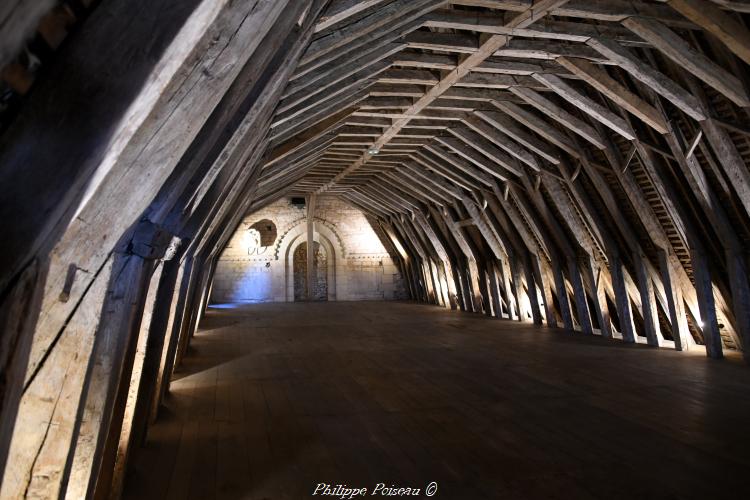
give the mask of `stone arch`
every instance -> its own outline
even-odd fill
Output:
[[[277,261],[285,254],[285,250],[291,241],[300,234],[306,232],[306,217],[301,217],[290,224],[277,240],[274,251],[274,257]],[[315,217],[314,219],[316,232],[320,232],[328,238],[330,242],[337,242],[337,257],[345,258],[347,253],[346,248],[342,239],[339,235],[334,224],[322,218]]]
[[[337,278],[341,272],[344,258],[338,247],[331,242],[332,231],[326,227],[321,227],[316,223],[313,241],[320,244],[324,248],[327,255],[327,265],[328,301],[335,301],[340,291],[340,284]],[[306,225],[298,224],[292,230],[287,232],[282,238],[284,242],[279,248],[279,252],[283,252],[284,266],[285,296],[285,301],[290,302],[294,301],[294,290],[293,259],[294,253],[300,245],[306,241]]]

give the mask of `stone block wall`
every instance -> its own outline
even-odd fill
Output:
[[[211,303],[242,302],[281,302],[294,300],[294,252],[306,239],[306,209],[293,206],[287,197],[261,210],[244,218],[219,258],[211,292]],[[391,300],[408,298],[404,281],[397,266],[360,210],[337,198],[324,196],[317,199],[315,221],[316,228],[315,241],[323,247],[327,261],[326,288],[329,300]],[[271,244],[267,235],[273,232],[267,228],[269,222],[273,224],[276,236]],[[261,236],[258,232],[259,228],[264,232]],[[257,224],[263,220],[262,228]]]

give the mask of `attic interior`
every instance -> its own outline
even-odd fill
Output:
[[[750,456],[750,283],[748,272],[750,241],[750,0],[11,0],[0,5],[0,225],[0,498],[280,498],[394,496],[453,498],[746,498]]]

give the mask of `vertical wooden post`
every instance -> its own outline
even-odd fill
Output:
[[[405,280],[409,289],[410,295],[413,300],[419,301],[421,298],[419,294],[419,290],[414,279],[413,272],[412,263],[413,259],[403,260],[404,276]]]
[[[662,338],[660,332],[654,287],[648,272],[646,265],[646,256],[641,254],[635,254],[634,259],[638,286],[641,297],[644,328],[647,339],[648,345],[655,346],[660,346],[662,342]]]
[[[515,298],[513,295],[513,291],[511,283],[511,277],[512,275],[508,261],[501,260],[498,264],[502,274],[502,281],[503,287],[507,301],[506,303],[508,312],[509,319],[514,320],[518,319],[516,312],[517,310]]]
[[[177,285],[172,301],[172,309],[170,313],[171,324],[168,324],[166,333],[164,350],[161,358],[159,372],[154,390],[154,398],[149,418],[152,423],[155,419],[161,403],[169,389],[169,381],[174,367],[182,322],[193,262],[192,257],[188,257],[180,265],[176,281]]]
[[[471,275],[469,267],[469,262],[467,258],[463,258],[461,268],[460,266],[461,281],[464,292],[464,298],[466,305],[467,311],[472,312],[476,312],[477,308],[475,304],[476,298],[474,294],[473,285],[471,281]]]
[[[467,272],[467,282],[472,292],[472,305],[474,312],[481,313],[482,311],[482,296],[480,291],[478,288],[479,284],[477,264],[474,259],[468,259]]]
[[[509,256],[509,265],[511,270],[513,282],[512,285],[512,292],[514,296],[516,311],[516,321],[524,321],[523,315],[521,296],[523,289],[521,281],[521,275],[519,267],[520,263],[513,253]]]
[[[132,443],[138,446],[144,443],[149,418],[154,402],[154,396],[158,391],[159,370],[164,351],[170,320],[173,316],[175,286],[179,276],[180,264],[178,260],[164,261],[164,267],[158,286],[154,310],[149,328],[149,337],[143,364],[133,417],[133,431],[131,437]]]
[[[612,278],[612,283],[614,291],[623,342],[632,343],[636,342],[631,304],[624,278],[622,264],[619,255],[611,253],[608,257],[610,262],[610,274]]]
[[[214,263],[212,258],[206,258],[204,266],[200,278],[198,292],[196,296],[196,302],[193,311],[193,323],[191,326],[191,338],[195,334],[208,304],[209,296],[208,296],[210,289]]]
[[[430,272],[429,261],[427,258],[419,258],[419,262],[418,267],[421,279],[420,281],[422,285],[423,289],[424,302],[429,304],[430,303],[435,304],[435,293]]]
[[[611,323],[611,319],[606,297],[606,293],[603,286],[601,276],[601,271],[597,272],[594,268],[592,259],[587,255],[582,263],[582,269],[591,285],[592,293],[595,295],[594,300],[595,311],[599,322],[602,337],[607,338],[612,338]]]
[[[107,292],[101,320],[96,336],[79,410],[79,417],[68,462],[66,478],[63,484],[67,486],[67,497],[72,498],[90,498],[94,495],[107,443],[111,441],[115,429],[121,422],[124,405],[120,405],[122,379],[129,379],[141,315],[153,262],[133,254],[116,254],[110,286]]]
[[[457,298],[456,284],[451,281],[451,273],[448,272],[448,268],[452,268],[452,267],[446,257],[446,260],[439,261],[437,266],[438,268],[439,277],[444,283],[447,302],[446,306],[453,310],[458,309]]]
[[[556,292],[560,307],[563,324],[563,327],[570,332],[574,331],[573,321],[567,292],[565,280],[562,268],[560,265],[555,266],[553,263],[553,269]]]
[[[429,255],[425,259],[425,271],[427,275],[430,290],[432,295],[431,299],[434,304],[444,306],[442,299],[442,292],[439,279],[438,280],[433,259]]]
[[[2,482],[11,443],[16,418],[23,393],[29,354],[32,345],[34,328],[41,304],[49,262],[35,259],[23,270],[13,285],[11,290],[0,304],[0,329],[3,339],[0,345],[0,370],[3,374],[4,386],[0,391],[0,482]]]
[[[314,242],[314,223],[316,195],[312,194],[307,197],[307,270],[306,297],[309,301],[314,299],[314,292],[313,281],[315,277]]]
[[[83,388],[76,425],[63,479],[63,488],[68,498],[105,498],[109,493],[116,454],[120,438],[143,313],[149,287],[156,260],[164,256],[173,238],[171,234],[146,219],[134,226],[118,244],[115,251],[110,283],[106,293]]]
[[[528,297],[534,325],[542,326],[542,319],[537,289],[531,260],[532,258],[528,253],[524,261],[524,268],[527,287],[527,295]]]
[[[204,262],[199,255],[195,255],[192,260],[187,291],[185,298],[184,308],[181,312],[182,317],[178,340],[178,346],[175,358],[171,370],[175,370],[180,365],[189,345],[193,330],[193,309],[199,289],[200,278]],[[170,381],[167,380],[168,386]]]
[[[716,309],[710,272],[705,254],[701,249],[691,247],[691,259],[693,263],[693,272],[702,324],[701,329],[703,334],[707,355],[712,358],[718,359],[723,357],[723,347],[716,314]]]
[[[503,317],[502,306],[501,304],[502,302],[499,291],[497,275],[497,262],[491,262],[488,266],[487,271],[489,278],[491,292],[492,298],[492,304],[495,311],[495,315],[498,319]]]
[[[538,255],[530,254],[531,261],[535,275],[541,289],[546,322],[548,327],[553,328],[557,328],[557,320],[555,315],[553,299],[551,287],[548,278],[547,271]]]
[[[593,335],[593,330],[588,303],[578,264],[574,259],[570,258],[568,261],[568,270],[571,277],[571,283],[573,288],[580,325],[583,333],[589,335]]]
[[[123,490],[126,470],[131,454],[132,447],[139,445],[133,440],[134,416],[138,394],[141,384],[146,353],[150,340],[150,325],[153,313],[157,306],[157,298],[159,286],[164,269],[163,263],[157,262],[151,276],[138,332],[135,336],[135,344],[134,360],[129,377],[122,376],[116,406],[117,414],[122,413],[121,425],[113,425],[110,434],[102,461],[101,471],[98,478],[95,498],[103,500],[111,498],[121,498]]]
[[[446,300],[446,294],[441,282],[436,262],[431,258],[428,261],[433,284],[435,290],[435,294],[436,304],[445,307],[449,307]]]
[[[46,359],[33,373],[27,373],[27,366],[23,365],[23,372],[28,378],[26,385],[19,384],[23,390],[8,453],[8,461],[0,489],[0,498],[58,498],[69,449],[78,416],[78,408],[98,325],[111,275],[112,261],[111,256],[102,268],[97,271],[93,281],[70,317],[55,346]],[[66,370],[60,370],[60,366],[66,366]]]
[[[440,287],[434,271],[432,259],[428,257],[424,260],[424,265],[429,291],[430,289],[429,296],[431,302],[436,305],[441,305],[441,296]]]
[[[468,308],[466,304],[466,298],[463,287],[463,282],[461,278],[460,267],[459,263],[455,261],[451,263],[451,272],[453,280],[455,286],[456,296],[457,305],[460,310],[464,312],[468,311]]]
[[[750,289],[748,286],[748,272],[744,255],[738,251],[726,251],[727,266],[733,302],[733,306],[736,324],[736,329],[741,335],[743,354],[744,360],[750,364]]]
[[[482,299],[483,313],[487,316],[492,317],[493,315],[492,307],[491,303],[492,299],[490,293],[488,285],[487,266],[486,261],[478,262],[478,283],[480,292]]]
[[[660,249],[659,254],[659,261],[662,279],[667,299],[671,324],[671,330],[675,345],[675,349],[680,351],[689,349],[689,334],[682,290],[676,280],[675,272],[666,251]]]
[[[411,279],[415,292],[416,301],[425,302],[426,300],[425,290],[423,285],[423,281],[420,277],[421,263],[420,265],[418,257],[414,256],[413,258],[409,259],[409,267]]]

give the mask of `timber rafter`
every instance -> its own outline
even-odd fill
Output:
[[[531,213],[549,206],[551,218],[570,214],[559,227],[571,244],[550,240],[560,258],[579,260],[579,254],[589,255],[609,275],[612,257],[625,265],[626,280],[631,279],[630,300],[638,304],[653,284],[662,291],[659,255],[641,250],[655,247],[674,257],[669,266],[684,274],[682,296],[697,298],[683,217],[673,211],[684,202],[705,211],[705,202],[690,195],[691,181],[679,167],[685,156],[694,172],[710,168],[711,175],[697,175],[705,194],[719,186],[718,194],[731,201],[728,218],[747,219],[748,158],[741,159],[748,137],[730,125],[747,117],[745,76],[733,74],[745,64],[748,31],[733,4],[716,2],[701,11],[693,1],[531,1],[493,2],[468,0],[459,2],[423,2],[401,7],[401,22],[387,24],[399,2],[377,8],[363,3],[357,12],[321,26],[320,34],[359,40],[357,33],[369,42],[362,52],[343,47],[323,54],[320,48],[337,40],[315,42],[291,81],[272,129],[283,137],[290,106],[300,110],[292,119],[296,128],[315,130],[339,108],[351,110],[326,147],[285,167],[297,184],[274,192],[278,195],[289,192],[343,195],[372,210],[373,218],[425,216],[432,205],[445,213],[457,199],[480,204],[500,193],[507,205],[509,189],[522,199],[542,194]],[[722,332],[726,347],[735,348],[746,328],[727,305],[720,312],[712,333]],[[746,279],[732,286],[725,270],[717,269],[712,279],[725,281],[717,302],[727,304],[746,289]],[[687,307],[692,339],[702,343],[706,328],[695,303]],[[516,221],[538,235],[534,255],[550,224],[516,216]],[[663,290],[650,321],[672,322]],[[623,246],[606,241],[602,231],[624,243],[635,233],[651,241]],[[623,200],[628,202],[614,214],[590,214],[594,206],[612,210]],[[731,114],[717,113],[706,96],[712,99]],[[352,3],[334,2],[332,14]],[[715,161],[728,152],[737,162]],[[638,268],[650,269],[638,283]],[[713,245],[720,260],[726,252]],[[619,301],[611,287],[608,300]]]
[[[363,211],[397,264],[411,298],[461,310],[676,350],[703,349],[713,358],[741,350],[750,363],[750,12],[747,0],[251,0],[240,2],[140,0],[12,1],[0,13],[20,31],[0,30],[3,104],[0,114],[0,186],[0,220],[4,241],[0,253],[0,370],[5,378],[0,395],[0,469],[6,468],[1,496],[115,497],[130,442],[139,442],[169,388],[169,376],[186,351],[208,298],[215,263],[244,216],[284,197],[337,196]],[[145,331],[149,337],[142,369],[134,370],[135,349]],[[135,403],[127,392],[130,374],[141,381]],[[125,399],[131,410],[133,438],[128,442]],[[78,439],[71,456],[60,443]],[[71,396],[64,406],[50,403]]]

